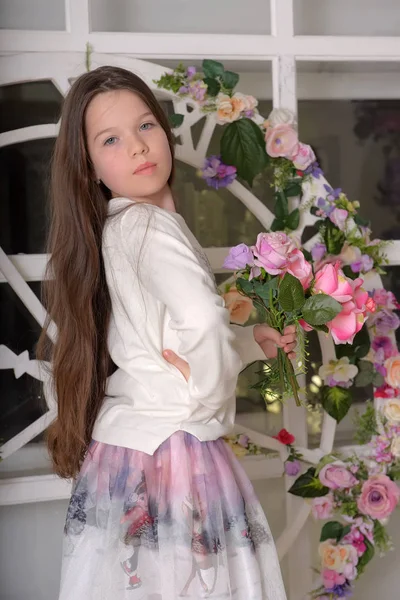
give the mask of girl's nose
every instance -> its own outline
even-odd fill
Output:
[[[131,156],[140,155],[140,154],[144,154],[148,151],[148,147],[140,136],[136,136],[130,139],[128,152]]]

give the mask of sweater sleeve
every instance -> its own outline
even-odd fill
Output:
[[[242,361],[246,366],[253,362],[260,360],[268,360],[264,353],[259,344],[255,341],[253,332],[254,328],[254,325],[248,326],[243,326],[231,324],[231,329],[235,332],[236,337],[234,345],[240,356]]]
[[[219,410],[235,393],[238,375],[243,366],[239,353],[235,350],[235,335],[229,324],[229,312],[224,306],[224,301],[218,294],[210,274],[206,271],[183,229],[174,215],[156,207],[137,204],[127,210],[122,220],[122,236],[131,261],[138,274],[139,282],[156,298],[166,306],[171,318],[170,327],[177,332],[180,341],[179,352],[189,363],[191,373],[188,383],[190,398],[213,410]]]

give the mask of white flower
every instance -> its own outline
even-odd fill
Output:
[[[354,365],[350,364],[349,357],[344,357],[336,361],[332,360],[327,364],[320,367],[319,371],[319,375],[328,385],[332,385],[332,380],[336,381],[334,382],[346,383],[353,379],[358,373],[358,368]]]
[[[388,420],[390,424],[395,425],[400,425],[400,398],[388,398],[384,403],[382,407],[382,411],[384,415]]]
[[[275,127],[278,125],[284,124],[291,125],[295,128],[297,127],[297,122],[294,114],[290,110],[282,108],[273,109],[268,118],[268,123],[269,127]]]
[[[400,458],[400,437],[394,437],[391,446],[391,452],[396,458]]]

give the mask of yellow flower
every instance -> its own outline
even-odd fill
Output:
[[[217,121],[219,124],[223,124],[232,122],[238,120],[242,111],[245,110],[245,104],[241,98],[235,96],[231,97],[225,94],[220,93],[217,97],[216,101],[217,105]]]
[[[322,567],[325,568],[337,571],[339,573],[343,572],[344,567],[349,560],[352,546],[348,545],[333,545],[329,539],[319,544],[319,554],[321,558]]]

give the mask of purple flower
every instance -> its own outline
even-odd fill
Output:
[[[243,112],[244,116],[248,118],[252,118],[254,116],[255,112],[254,110],[247,110]]]
[[[197,67],[191,66],[187,68],[187,70],[186,74],[189,79],[193,78],[193,77],[196,73],[196,68]]]
[[[333,376],[332,375],[328,375],[325,379],[325,384],[329,386],[330,387],[336,387],[336,386],[344,388],[348,388],[352,386],[353,385],[353,381],[351,379],[347,381],[341,381],[335,380]]]
[[[238,444],[244,447],[244,448],[248,448],[250,439],[247,435],[243,434],[241,434],[238,439]]]
[[[178,89],[178,94],[179,94],[183,95],[188,94],[189,90],[190,89],[186,86],[181,86],[179,90]]]
[[[330,216],[330,215],[336,207],[324,198],[320,196],[317,200],[317,206],[320,210],[318,212],[318,216],[321,216],[325,218]]]
[[[376,371],[384,377],[386,377],[387,373],[387,370],[384,365],[378,363],[374,363],[374,367]]]
[[[319,165],[317,161],[316,161],[310,165],[304,172],[305,175],[312,175],[314,178],[319,179],[319,177],[323,175],[323,172]]]
[[[205,96],[207,92],[207,85],[201,80],[194,81],[190,81],[189,88],[188,92],[192,98],[201,104],[205,102]]]
[[[235,180],[237,171],[236,167],[223,164],[219,156],[209,156],[205,161],[202,173],[202,177],[206,180],[207,184],[215,189],[223,188],[231,184]]]
[[[327,251],[326,245],[322,243],[316,243],[311,250],[311,253],[313,260],[317,262],[321,260],[325,255]]]
[[[324,183],[324,187],[328,195],[327,194],[327,199],[331,202],[332,202],[336,199],[338,199],[342,191],[341,188],[338,188],[334,189],[330,186]]]
[[[375,327],[375,330],[378,335],[386,335],[392,332],[398,328],[400,324],[400,320],[398,316],[393,312],[387,309],[383,309],[378,311],[370,317],[370,325]]]
[[[331,221],[332,222],[342,231],[344,231],[347,217],[348,217],[348,211],[344,209],[334,207],[332,211],[330,212],[329,217]]]
[[[295,460],[290,461],[290,460],[285,461],[284,466],[285,471],[287,475],[291,476],[295,476],[299,473],[301,469],[301,465],[299,461],[295,459]]]
[[[336,598],[343,598],[350,597],[353,595],[353,591],[349,583],[346,583],[342,585],[335,585],[334,588],[325,590],[329,593],[333,594],[335,599]]]
[[[374,265],[374,261],[373,260],[369,255],[365,254],[363,254],[359,260],[351,264],[351,269],[354,273],[358,273],[361,271],[364,273],[366,273],[372,269]]]
[[[372,349],[376,352],[383,350],[383,360],[380,362],[384,362],[385,359],[397,354],[397,350],[395,346],[390,338],[386,336],[376,336],[372,341]]]
[[[228,255],[223,264],[223,268],[235,270],[245,269],[247,265],[254,265],[254,257],[252,252],[248,246],[242,243],[230,249],[229,255]]]

